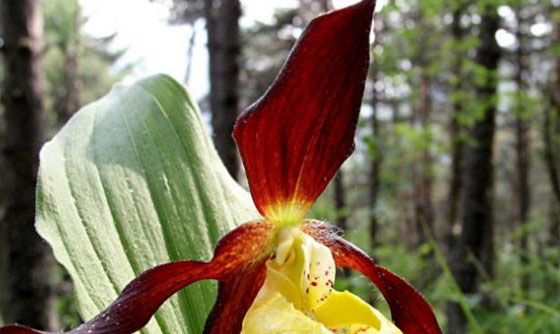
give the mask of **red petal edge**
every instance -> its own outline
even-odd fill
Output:
[[[431,307],[417,290],[401,278],[386,269],[375,264],[373,260],[363,251],[334,233],[332,227],[324,223],[311,221],[302,226],[302,230],[319,242],[329,247],[335,259],[336,265],[340,267],[345,267],[357,270],[369,278],[378,288],[389,305],[393,320],[404,334],[442,334],[441,330]]]
[[[230,282],[241,279],[248,272],[255,272],[255,268],[263,267],[270,252],[272,225],[264,223],[248,223],[240,226],[222,238],[217,245],[213,259],[209,263],[194,261],[184,261],[165,264],[153,268],[146,271],[127,285],[118,298],[102,312],[91,320],[68,332],[70,334],[127,334],[132,333],[142,328],[161,305],[171,296],[184,287],[194,282],[205,279],[213,279],[224,281],[226,285]],[[48,333],[17,325],[12,325],[0,328],[0,334],[48,334]],[[249,297],[255,295],[253,287],[246,283],[242,286],[238,286],[236,292],[245,297],[238,297],[250,306],[253,300]],[[214,309],[219,309],[231,304],[227,299],[233,298],[233,294],[229,294],[224,297],[220,288],[219,300]],[[234,315],[243,320],[245,313],[240,311]],[[237,334],[240,332],[226,331],[220,333],[228,333]],[[204,333],[218,333],[210,330]],[[213,328],[208,323],[206,328]],[[248,289],[248,293],[240,289]]]
[[[267,207],[295,202],[305,212],[322,192],[341,165],[354,149],[354,138],[369,61],[369,37],[375,0],[364,0],[357,4],[316,18],[308,26],[298,41],[276,79],[263,97],[244,111],[237,121],[233,134],[242,157],[254,201],[261,214],[267,218]]]

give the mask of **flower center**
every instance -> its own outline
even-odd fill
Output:
[[[301,231],[298,227],[283,227],[278,232],[278,244],[274,260],[268,263],[268,271],[273,278],[276,287],[282,287],[288,298],[297,308],[309,314],[323,303],[328,297],[333,288],[336,272],[334,259],[329,249]]]
[[[303,221],[307,208],[307,207],[299,203],[295,202],[284,202],[270,205],[265,209],[266,215],[267,220],[272,222],[276,226],[280,228],[300,225]]]
[[[298,334],[331,334],[335,333],[358,334],[403,334],[397,331],[393,332],[380,331],[382,315],[356,296],[347,291],[339,292],[333,290],[335,275],[335,263],[332,253],[328,248],[300,230],[298,226],[286,226],[277,228],[275,256],[267,262],[267,275],[265,283],[247,314],[244,320],[242,334],[266,334],[275,333]]]

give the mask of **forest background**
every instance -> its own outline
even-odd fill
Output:
[[[560,333],[560,0],[387,0],[377,3],[371,64],[358,130],[357,149],[313,208],[313,216],[332,222],[345,231],[347,237],[416,286],[432,304],[447,333]],[[126,55],[135,45],[119,46],[119,31],[95,37],[84,28],[90,18],[82,10],[88,1],[68,0],[2,0],[0,14],[2,63],[0,70],[2,96],[0,130],[0,323],[16,322],[44,329],[70,328],[79,323],[68,275],[53,261],[51,250],[34,231],[35,182],[39,148],[81,107],[107,93],[115,82],[143,77],[152,69]],[[285,1],[286,5],[275,10],[269,21],[243,14],[255,12],[256,1],[222,0],[153,0],[151,4],[165,10],[165,24],[182,28],[184,44],[164,51],[184,60],[184,68],[168,68],[173,74],[194,90],[219,153],[232,177],[246,184],[230,131],[240,110],[265,92],[307,21],[340,5],[342,1],[316,0]],[[349,272],[341,272],[338,286],[354,291],[381,308],[386,307],[372,285]],[[135,16],[134,0],[126,13]]]

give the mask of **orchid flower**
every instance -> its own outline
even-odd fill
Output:
[[[278,77],[264,96],[242,113],[237,122],[233,134],[241,154],[253,200],[263,219],[244,224],[227,234],[218,243],[211,262],[187,261],[164,264],[146,271],[128,285],[117,299],[96,317],[67,334],[129,334],[141,329],[164,302],[183,287],[200,280],[217,280],[219,284],[217,301],[205,324],[204,334],[245,334],[290,333],[322,334],[331,333],[371,334],[375,333],[436,334],[441,332],[431,308],[419,293],[401,278],[379,266],[365,253],[340,237],[327,224],[305,218],[307,212],[354,148],[354,137],[369,61],[369,37],[375,0],[364,0],[354,5],[319,17],[309,24],[291,53]],[[340,292],[333,289],[337,267],[352,268],[367,276],[379,289],[390,307],[393,323],[378,311],[348,291]],[[39,334],[43,332],[17,325],[0,328],[0,334]]]

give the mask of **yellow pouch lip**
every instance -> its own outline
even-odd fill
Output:
[[[284,296],[277,292],[266,290],[257,299],[245,317],[241,334],[269,334],[273,333],[294,334],[333,334],[330,330],[320,323],[314,320],[301,311],[294,308],[294,305],[287,300]]]
[[[336,333],[359,334],[403,334],[400,330],[377,310],[355,295],[347,291],[339,292],[332,289],[335,277],[335,264],[329,249],[307,235],[297,227],[284,227],[277,231],[275,257],[267,261],[267,277],[266,282],[244,320],[244,326],[249,325],[241,334],[259,334],[276,333],[280,329],[282,333],[297,334],[331,334]],[[291,321],[302,325],[301,331],[295,325]],[[286,325],[286,330],[282,329],[282,324]]]
[[[379,330],[381,327],[381,321],[378,316],[373,307],[365,302],[357,296],[347,291],[341,292],[333,290],[325,302],[315,309],[314,313],[318,321],[322,323],[329,328],[333,328],[348,327],[352,325],[364,325]]]

